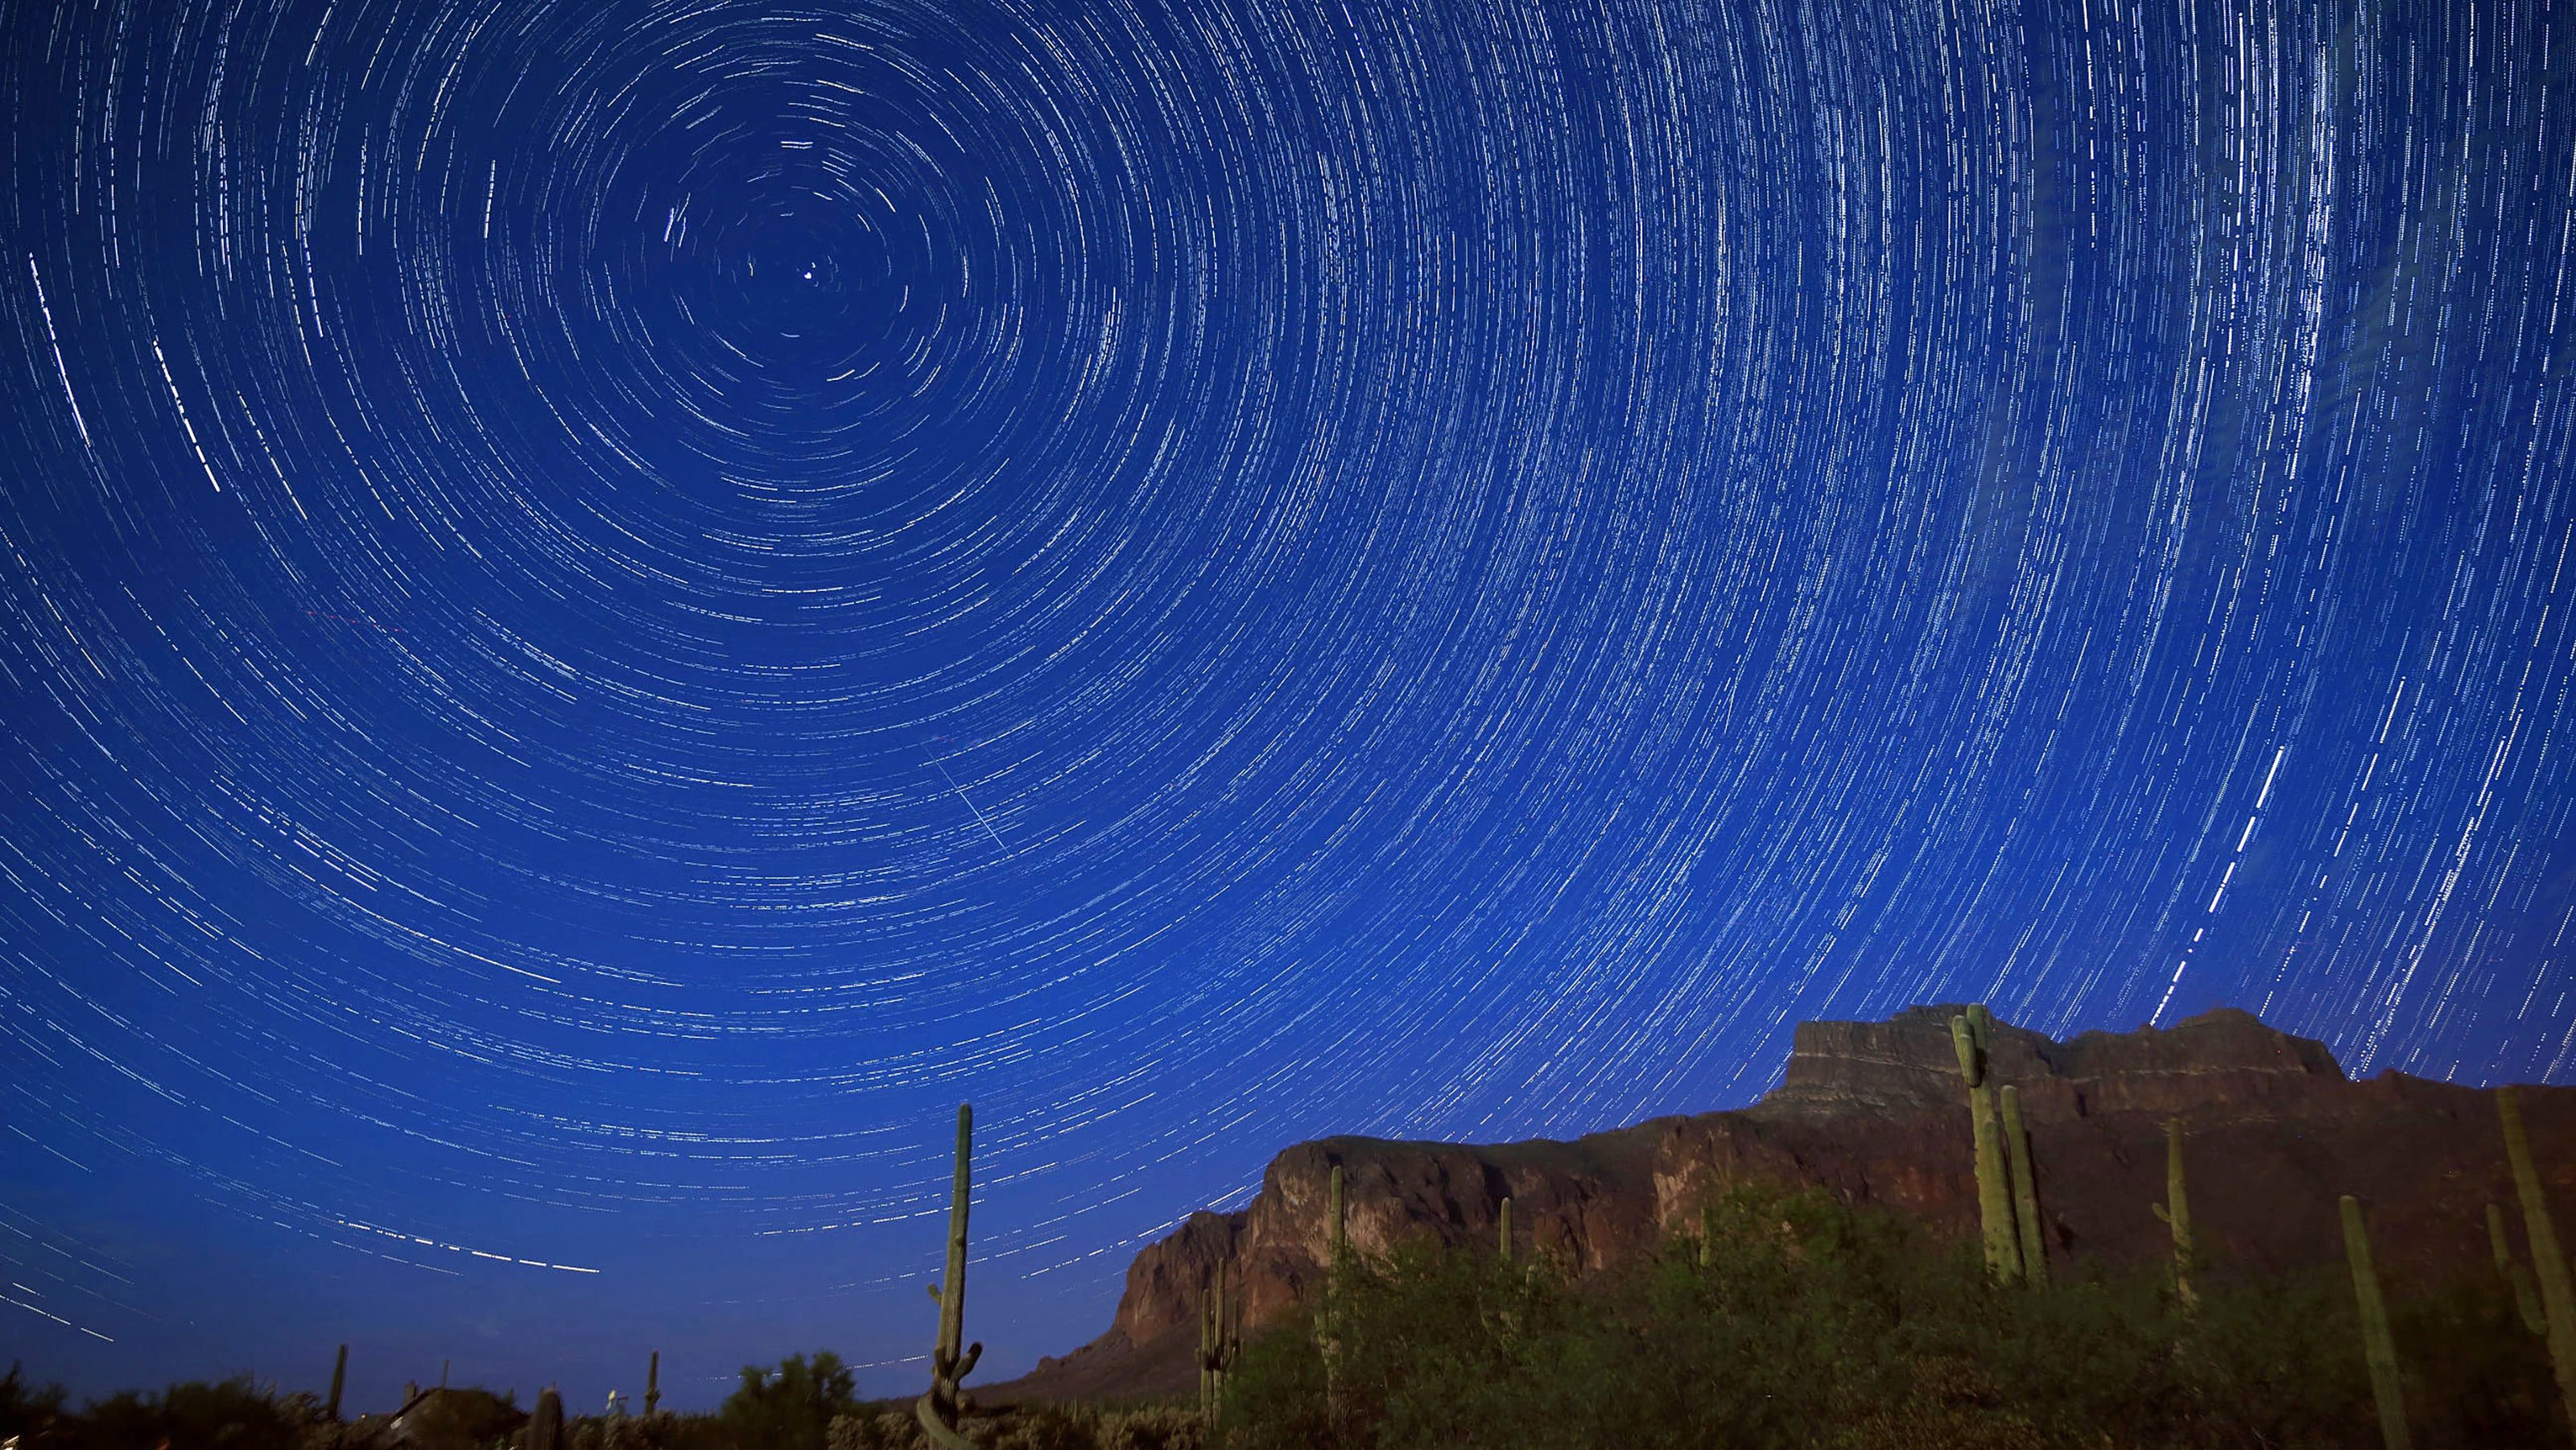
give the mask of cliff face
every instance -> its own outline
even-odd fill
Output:
[[[1573,1141],[1476,1146],[1337,1138],[1296,1145],[1274,1158],[1252,1203],[1233,1214],[1200,1213],[1135,1258],[1109,1334],[987,1398],[1143,1393],[1184,1386],[1201,1295],[1222,1265],[1244,1289],[1249,1324],[1271,1323],[1314,1297],[1322,1284],[1329,1170],[1345,1168],[1350,1241],[1366,1253],[1409,1239],[1489,1246],[1506,1195],[1523,1242],[1595,1271],[1635,1257],[1694,1221],[1700,1203],[1740,1181],[1763,1180],[1821,1187],[1848,1201],[1890,1206],[1963,1238],[1976,1230],[1969,1122],[1944,1007],[1912,1008],[1883,1023],[1801,1023],[1782,1085],[1751,1108],[1658,1120]],[[2341,1258],[2336,1198],[2353,1192],[2370,1205],[2383,1265],[2399,1274],[2443,1276],[2485,1261],[2484,1203],[2513,1203],[2491,1093],[2389,1073],[2355,1084],[2321,1044],[2274,1031],[2246,1012],[2220,1010],[2161,1029],[2086,1034],[2064,1044],[1997,1022],[1990,1059],[1997,1080],[2020,1088],[2052,1254],[2132,1263],[2168,1252],[2166,1231],[2149,1210],[2164,1197],[2164,1119],[2183,1120],[2195,1227],[2205,1248],[2262,1269]],[[2563,1209],[2576,1194],[2576,1089],[2526,1088],[2523,1101],[2543,1175]]]
[[[2126,1034],[2088,1033],[2064,1044],[1998,1021],[1989,1060],[1998,1081],[2019,1087],[2027,1121],[2058,1121],[2121,1111],[2182,1115],[2220,1106],[2303,1099],[2349,1082],[2323,1044],[2274,1031],[2246,1012],[2222,1008],[2162,1030],[2147,1027]],[[1812,1022],[1797,1026],[1783,1084],[1749,1112],[1776,1120],[1909,1119],[1965,1106],[1947,1023],[1957,1007],[1913,1007],[1884,1023]]]

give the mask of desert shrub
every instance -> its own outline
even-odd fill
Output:
[[[1176,1406],[1106,1407],[1044,1404],[1014,1407],[965,1419],[960,1428],[968,1438],[990,1450],[1204,1450],[1204,1428],[1198,1414]],[[830,1427],[828,1450],[927,1450],[928,1442],[910,1411],[862,1410],[836,1419]]]
[[[835,1418],[828,1427],[827,1450],[915,1450],[926,1443],[910,1411],[880,1410],[862,1407],[851,1413]]]
[[[803,1355],[790,1356],[774,1370],[745,1365],[739,1386],[721,1407],[718,1418],[736,1450],[825,1450],[828,1429],[836,1418],[849,1415],[858,1408],[852,1374],[832,1351],[819,1351],[809,1360]]]
[[[648,1416],[631,1416],[614,1430],[613,1450],[731,1450],[733,1443],[718,1416],[703,1414],[684,1415],[662,1412]]]
[[[1204,1423],[1197,1413],[1170,1404],[1099,1410],[1092,1419],[1097,1450],[1201,1450],[1205,1440]]]
[[[28,1447],[43,1442],[40,1438],[49,1434],[61,1418],[66,1393],[61,1385],[29,1386],[24,1377],[22,1367],[14,1362],[4,1379],[0,1377],[0,1441],[14,1440]]]
[[[295,1407],[258,1388],[247,1375],[223,1381],[173,1384],[160,1394],[127,1390],[87,1404],[78,1415],[57,1417],[45,1435],[29,1442],[72,1450],[161,1450],[165,1446],[199,1446],[230,1450],[300,1450],[305,1426]]]

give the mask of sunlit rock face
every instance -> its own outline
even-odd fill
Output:
[[[1997,1083],[2018,1086],[2026,1117],[2034,1121],[2128,1111],[2191,1113],[2225,1104],[2246,1105],[2348,1082],[2331,1053],[2320,1043],[2273,1030],[2247,1012],[2222,1008],[2163,1029],[2144,1028],[2125,1034],[2089,1032],[2063,1044],[1998,1021],[1989,1058]],[[1779,1120],[1870,1114],[1904,1118],[1956,1106],[1961,1088],[1948,1025],[1958,1006],[1910,1008],[1887,1022],[1811,1022],[1798,1025],[1782,1085],[1749,1112]]]
[[[1781,1086],[1748,1109],[1661,1119],[1568,1142],[1462,1145],[1335,1138],[1294,1145],[1270,1162],[1260,1192],[1242,1211],[1198,1214],[1135,1257],[1110,1333],[1000,1393],[1041,1395],[1169,1388],[1185,1382],[1202,1295],[1221,1269],[1243,1294],[1249,1324],[1275,1323],[1315,1300],[1325,1279],[1328,1182],[1335,1164],[1346,1172],[1349,1242],[1366,1255],[1412,1240],[1491,1245],[1502,1198],[1511,1197],[1519,1246],[1596,1272],[1632,1260],[1694,1224],[1700,1205],[1735,1184],[1763,1180],[1820,1187],[1846,1201],[1894,1207],[1957,1239],[1975,1231],[1976,1200],[1965,1097],[1948,1031],[1955,1006],[1913,1007],[1887,1021],[1801,1023]],[[2430,1279],[2466,1268],[2484,1254],[2483,1204],[2512,1201],[2491,1092],[2389,1073],[2354,1083],[2322,1044],[2272,1029],[2250,1014],[2224,1008],[2160,1029],[2085,1034],[2065,1043],[1996,1021],[1990,1058],[1997,1080],[2021,1090],[2052,1254],[2132,1265],[2168,1251],[2167,1231],[2150,1210],[2165,1194],[2164,1121],[2183,1121],[2193,1217],[2203,1246],[2218,1258],[2270,1271],[2339,1257],[2335,1202],[2345,1192],[2363,1197],[2391,1272]],[[2562,1194],[2576,1188],[2576,1089],[2529,1087],[2523,1093],[2544,1173]]]

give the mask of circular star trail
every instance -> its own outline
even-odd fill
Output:
[[[1004,1373],[1100,1328],[1128,1251],[1303,1136],[1557,1136],[1750,1098],[1773,1078],[1792,1022],[1967,997],[2057,1034],[2237,1005],[2330,1043],[2352,1070],[2564,1080],[2576,1055],[2570,291],[2576,40],[2546,6],[1719,4],[621,3],[175,0],[21,9],[5,25],[7,391],[0,395],[0,992],[3,1338],[94,1387],[244,1366],[291,1380],[350,1338],[361,1392],[431,1372],[604,1393],[659,1346],[694,1404],[744,1363],[826,1343],[908,1385],[957,1100],[980,1111],[977,1318]]]

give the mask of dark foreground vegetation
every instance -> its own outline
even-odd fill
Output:
[[[1809,1193],[1743,1189],[1711,1208],[1702,1236],[1677,1240],[1650,1264],[1578,1281],[1552,1265],[1428,1248],[1346,1267],[1336,1310],[1252,1338],[1228,1375],[1214,1442],[1240,1450],[1662,1447],[1823,1450],[2158,1450],[2162,1447],[2306,1447],[2375,1450],[2382,1444],[2351,1281],[2340,1273],[2264,1278],[2203,1265],[2188,1305],[2163,1271],[1997,1287],[1973,1248],[1934,1239],[1904,1220]],[[123,1450],[200,1446],[325,1450],[376,1444],[458,1447],[526,1444],[527,1418],[505,1399],[468,1391],[397,1441],[381,1425],[324,1423],[312,1396],[266,1396],[245,1381],[114,1396],[72,1416],[11,1377],[0,1400],[0,1443]],[[2391,1284],[2391,1321],[2414,1444],[2425,1449],[2567,1445],[2544,1347],[2519,1316],[2510,1284],[2499,1274],[2440,1287]],[[585,1450],[910,1450],[927,1445],[908,1404],[861,1404],[839,1362],[826,1355],[754,1371],[716,1415],[571,1419],[559,1444]],[[1210,1439],[1195,1408],[1036,1406],[962,1419],[962,1434],[989,1450],[1200,1450]]]
[[[1807,1450],[2219,1447],[2379,1447],[2382,1442],[2350,1278],[2337,1273],[2260,1279],[2205,1266],[2187,1308],[2163,1272],[1996,1287],[1972,1248],[1933,1241],[1909,1223],[1814,1194],[1745,1190],[1714,1207],[1704,1241],[1679,1240],[1649,1264],[1577,1285],[1553,1270],[1482,1255],[1416,1253],[1350,1273],[1337,1333],[1274,1332],[1248,1344],[1228,1388],[1223,1437],[1243,1450],[1340,1445],[1379,1447],[1796,1447]],[[2393,1325],[2416,1447],[2566,1446],[2544,1346],[2520,1319],[2502,1278],[2392,1296]]]
[[[565,1418],[550,1445],[516,1395],[463,1387],[423,1391],[399,1413],[334,1420],[317,1394],[278,1392],[245,1376],[214,1383],[182,1383],[157,1393],[124,1391],[73,1410],[60,1387],[31,1387],[16,1367],[0,1380],[0,1450],[391,1450],[866,1450],[925,1447],[910,1402],[867,1402],[856,1399],[852,1377],[834,1355],[794,1356],[775,1368],[745,1367],[742,1383],[715,1414],[627,1414]],[[1177,1406],[1144,1405],[1131,1407],[1031,1406],[965,1420],[978,1445],[1005,1450],[1198,1450],[1204,1445],[1202,1418]]]

